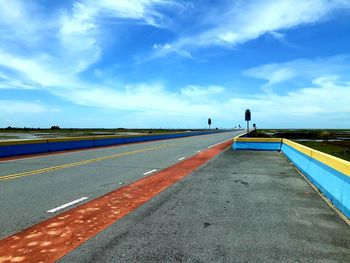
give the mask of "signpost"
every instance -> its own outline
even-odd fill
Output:
[[[251,119],[251,113],[249,109],[248,108],[245,112],[245,121],[247,121],[247,132],[249,132],[249,122]]]

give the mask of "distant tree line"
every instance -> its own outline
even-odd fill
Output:
[[[41,128],[37,127],[39,128],[27,127],[15,127],[9,126],[5,128],[2,129],[5,130],[10,130],[14,131],[13,130],[21,131],[38,130],[48,130],[46,129]],[[60,130],[61,128],[59,126],[55,125],[53,126],[51,126],[50,130]]]

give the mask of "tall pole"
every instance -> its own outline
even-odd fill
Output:
[[[248,108],[245,112],[245,121],[247,121],[247,132],[249,132],[249,122],[251,119],[251,113],[249,109]]]

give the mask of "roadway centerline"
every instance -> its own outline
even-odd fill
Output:
[[[156,169],[152,169],[154,170],[151,170],[147,172],[143,173],[143,175],[147,175],[152,173],[158,170]]]
[[[10,180],[12,179],[29,176],[37,174],[40,174],[58,170],[79,166],[96,162],[106,160],[120,157],[144,152],[157,150],[169,147],[172,144],[168,144],[168,145],[147,148],[139,150],[132,151],[120,153],[112,155],[95,158],[85,160],[81,161],[64,164],[56,166],[49,167],[35,170],[23,172],[11,174],[10,175],[0,176],[0,181]]]
[[[70,202],[57,207],[49,210],[45,212],[51,213],[54,213],[60,210],[73,205],[83,201],[89,198],[87,197],[83,197],[79,199],[77,199],[75,200]]]

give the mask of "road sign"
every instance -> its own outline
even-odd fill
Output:
[[[250,121],[251,119],[251,113],[249,109],[248,108],[245,112],[245,121]]]

